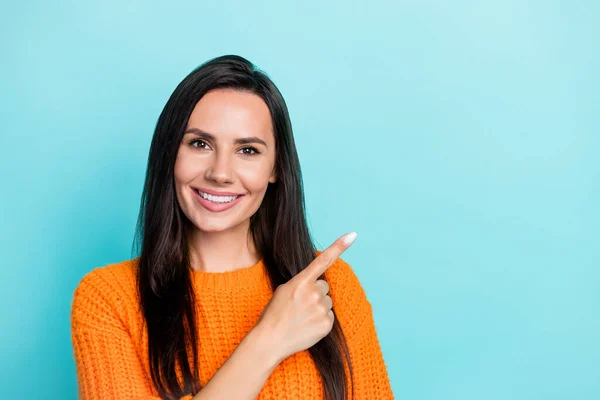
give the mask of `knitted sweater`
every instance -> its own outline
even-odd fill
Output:
[[[83,277],[75,290],[72,303],[71,330],[79,393],[79,397],[86,400],[115,399],[130,399],[151,400],[160,399],[150,380],[147,340],[142,314],[138,309],[135,281],[136,258],[94,269]],[[265,267],[262,260],[250,267],[219,273],[192,270],[192,279],[197,301],[197,323],[200,385],[204,387],[254,325],[273,294]],[[346,336],[354,373],[355,395],[357,400],[394,399],[383,357],[374,324],[371,305],[363,288],[349,264],[338,258],[325,273],[334,312]],[[324,392],[320,375],[307,350],[292,354],[277,366],[265,383],[257,399],[291,399],[322,400]],[[189,400],[193,397],[189,394],[180,400]]]

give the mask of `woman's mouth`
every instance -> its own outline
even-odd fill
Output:
[[[229,209],[233,207],[240,202],[244,195],[230,196],[215,196],[199,191],[198,189],[192,188],[193,192],[195,196],[203,207],[212,212],[221,212]]]

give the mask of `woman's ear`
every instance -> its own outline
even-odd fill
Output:
[[[269,179],[270,184],[271,183],[275,183],[277,180],[277,174],[274,168],[273,171]]]

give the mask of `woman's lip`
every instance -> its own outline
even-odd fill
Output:
[[[218,204],[205,199],[198,193],[198,189],[193,188],[194,195],[203,207],[212,212],[220,212],[225,211],[233,207],[240,202],[244,195],[238,195],[238,198],[230,202]]]
[[[201,188],[194,188],[192,189],[198,190],[204,193],[210,194],[216,196],[240,196],[242,195],[238,193],[226,192],[220,192],[213,190]]]

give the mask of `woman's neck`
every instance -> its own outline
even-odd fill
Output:
[[[248,228],[244,229],[236,229],[220,232],[202,232],[194,227],[195,231],[190,234],[189,247],[189,253],[191,266],[195,270],[207,272],[225,272],[247,267],[255,264],[261,259],[261,255],[257,252]]]

